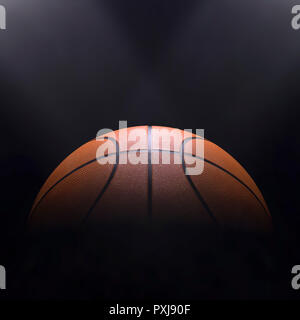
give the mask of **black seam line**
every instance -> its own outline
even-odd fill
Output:
[[[31,211],[29,218],[31,218],[31,217],[43,199],[47,196],[49,192],[55,188],[58,184],[75,172],[92,163],[102,159],[106,157],[111,156],[117,155],[117,153],[111,153],[109,154],[104,156],[98,157],[87,162],[74,169],[61,178],[45,192],[35,206]],[[242,181],[237,177],[225,169],[223,168],[211,161],[194,155],[189,153],[187,153],[184,155],[193,157],[197,159],[202,160],[228,174],[233,178],[243,185],[256,199],[261,205],[268,216],[270,216],[264,205],[251,188],[249,187]],[[131,150],[121,151],[118,153],[121,154],[131,152],[148,152],[148,149],[139,149],[135,150]],[[182,154],[182,152],[175,151],[171,150],[153,149],[152,148],[152,153],[153,151],[160,152],[168,152],[178,154]]]
[[[219,224],[216,218],[213,213],[210,209],[208,205],[202,196],[200,192],[196,187],[194,183],[189,175],[186,175],[186,165],[185,160],[184,147],[185,143],[192,139],[193,138],[188,138],[184,140],[183,140],[181,145],[181,149],[180,151],[182,158],[182,167],[185,175],[190,185],[194,191],[196,195],[211,218],[216,225],[219,226]]]
[[[229,175],[241,184],[252,194],[262,207],[265,213],[269,218],[271,216],[263,203],[257,196],[253,190],[241,180],[233,174],[224,168],[209,160],[192,154],[186,154],[184,155],[192,156],[200,160],[203,160],[208,163],[224,172]],[[204,139],[200,137],[191,137],[186,139],[182,142],[182,150],[178,153],[184,154],[183,145],[184,143],[189,142],[185,140]],[[184,159],[182,159],[183,164],[184,163]]]
[[[82,224],[85,224],[90,216],[91,216],[92,212],[103,195],[107,189],[113,178],[116,172],[117,168],[119,164],[119,152],[120,154],[119,147],[119,142],[112,138],[107,138],[114,141],[116,146],[116,163],[115,163],[112,171],[106,183],[100,192],[92,205],[85,216],[82,220]]]
[[[148,126],[148,216],[152,216],[152,126]]]
[[[90,164],[94,163],[96,161],[108,157],[106,156],[116,155],[117,158],[119,153],[118,151],[115,153],[111,153],[113,154],[106,155],[90,160],[87,162],[74,169],[61,178],[48,189],[43,195],[31,211],[28,218],[27,217],[28,222],[29,222],[33,215],[35,211],[42,201],[49,193],[52,190],[61,182],[74,173],[79,170]],[[111,140],[116,143],[117,149],[118,150],[119,150],[119,146],[118,142],[114,139],[109,137],[104,137],[104,139],[109,140]]]
[[[255,198],[259,203],[263,209],[266,214],[266,215],[270,217],[270,215],[265,207],[265,206],[261,200],[260,200],[252,189],[237,177],[227,170],[212,162],[208,160],[206,160],[204,161],[219,169],[229,175],[245,187]],[[201,158],[199,157],[195,157],[199,159]]]

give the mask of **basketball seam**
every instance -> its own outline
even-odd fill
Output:
[[[98,157],[85,163],[78,167],[74,169],[61,178],[48,189],[32,209],[30,214],[28,218],[30,219],[34,212],[40,204],[43,199],[49,194],[49,192],[53,190],[57,185],[68,177],[75,172],[92,163],[104,158],[105,157],[116,155],[116,153],[111,153],[109,154],[104,156]],[[257,196],[253,190],[237,177],[227,170],[207,159],[196,156],[192,154],[186,154],[186,156],[190,156],[206,162],[219,169],[229,175],[241,184],[253,195],[263,208],[266,214],[266,215],[270,216],[264,205],[260,199]],[[140,149],[138,150],[133,150],[119,151],[119,155],[120,154],[131,152],[138,152],[136,151],[144,152],[148,152],[148,149]],[[162,152],[169,152],[177,154],[181,154],[181,152],[170,150],[154,149],[151,151]]]
[[[197,138],[198,137],[191,137],[183,140],[181,146],[181,152],[180,152],[182,156],[182,167],[185,175],[188,181],[195,193],[198,198],[207,212],[214,222],[215,224],[219,226],[219,224],[216,218],[213,213],[210,209],[208,205],[202,196],[200,192],[197,188],[189,175],[186,175],[186,166],[184,156],[185,158],[184,149],[184,144],[190,140],[197,139]],[[198,138],[198,139],[202,139],[200,138]]]
[[[116,163],[115,163],[111,173],[106,183],[100,192],[92,205],[85,216],[82,221],[82,224],[86,223],[92,212],[103,195],[107,189],[113,178],[116,172],[117,168],[119,164],[119,144],[115,139],[111,138],[108,137],[107,139],[114,141],[116,145],[117,150],[116,155]]]

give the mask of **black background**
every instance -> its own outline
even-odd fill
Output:
[[[118,120],[127,120],[129,125],[158,125],[190,129],[205,128],[205,136],[228,152],[244,166],[262,191],[273,217],[278,248],[284,255],[279,259],[282,264],[277,274],[276,296],[298,296],[290,290],[291,266],[300,263],[300,254],[298,249],[300,224],[298,199],[299,151],[298,109],[300,98],[300,32],[291,28],[291,9],[296,1],[264,0],[243,1],[235,0],[161,1],[155,0],[77,0],[44,0],[1,0],[7,11],[7,31],[0,31],[0,90],[2,142],[1,153],[1,243],[0,264],[5,264],[7,257],[12,256],[34,199],[45,179],[66,156],[95,135],[102,128],[118,129]]]

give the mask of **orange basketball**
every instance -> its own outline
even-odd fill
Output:
[[[271,217],[263,197],[255,183],[242,166],[226,152],[211,142],[191,133],[186,134],[183,130],[161,127],[142,126],[123,129],[108,133],[83,145],[67,157],[53,172],[42,187],[34,202],[28,221],[30,228],[57,227],[63,226],[80,228],[84,225],[95,225],[99,223],[119,221],[172,221],[196,224],[203,226],[212,226],[217,228],[256,231],[266,231],[271,229]],[[203,163],[203,173],[196,175],[186,175],[186,169],[197,165]],[[196,156],[197,146],[201,142],[204,147],[204,157]],[[131,154],[141,159],[140,163],[132,163],[127,159]],[[163,154],[170,154],[170,164],[162,163]],[[98,156],[97,152],[106,144],[108,148],[103,156]],[[155,142],[154,131],[163,135]],[[135,138],[135,131],[139,131],[139,139]],[[119,139],[122,133],[126,140]]]

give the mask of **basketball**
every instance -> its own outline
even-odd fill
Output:
[[[73,152],[56,168],[43,185],[35,200],[28,219],[29,229],[37,230],[42,228],[61,227],[81,228],[87,225],[96,225],[107,222],[131,221],[144,223],[156,221],[185,223],[216,228],[266,232],[272,229],[271,217],[263,196],[253,180],[243,167],[229,154],[213,143],[193,133],[165,127],[143,126],[122,129],[104,134],[88,142]],[[186,169],[198,166],[204,166],[200,174],[186,174]],[[196,150],[203,143],[203,153],[198,157]],[[169,163],[163,163],[163,156],[169,154]],[[138,161],[127,161],[130,155],[134,155]],[[155,132],[159,132],[161,137],[157,138]],[[99,155],[99,150],[103,150],[103,156]],[[120,139],[121,134],[126,139]],[[135,133],[139,132],[139,139]]]

